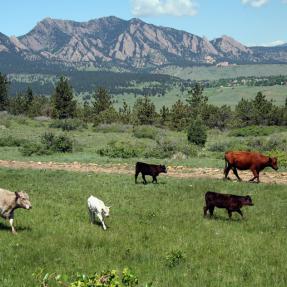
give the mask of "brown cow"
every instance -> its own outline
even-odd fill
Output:
[[[243,218],[243,214],[240,209],[245,205],[253,206],[253,203],[251,197],[247,195],[248,196],[240,196],[229,194],[223,194],[215,192],[209,192],[206,192],[205,197],[206,205],[204,208],[204,216],[208,215],[207,214],[207,211],[209,211],[210,216],[213,216],[213,212],[215,207],[219,208],[223,208],[227,209],[229,217],[230,219],[232,215],[232,212],[236,212],[239,213]]]
[[[277,157],[272,158],[261,154],[256,152],[236,151],[225,152],[225,170],[224,168],[225,179],[229,179],[228,174],[231,169],[240,182],[241,180],[237,172],[237,169],[242,170],[248,170],[252,170],[254,177],[248,181],[252,181],[251,182],[257,179],[257,183],[259,183],[259,172],[266,167],[270,167],[276,170],[278,169],[277,162]]]

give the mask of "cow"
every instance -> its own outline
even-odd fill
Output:
[[[240,209],[245,205],[249,206],[253,206],[254,205],[250,196],[249,195],[245,196],[240,196],[229,194],[223,194],[215,192],[211,192],[209,191],[205,193],[205,198],[206,206],[203,207],[205,217],[207,215],[207,211],[209,211],[210,216],[213,216],[214,209],[215,207],[220,208],[225,208],[228,212],[228,213],[230,220],[232,216],[232,212],[236,212],[239,213],[243,218],[243,214]]]
[[[19,208],[23,208],[29,210],[33,207],[32,206],[27,193],[22,191],[18,192],[12,192],[8,190],[0,188],[0,213],[1,217],[5,219],[9,219],[9,221],[12,231],[13,235],[17,233],[15,229],[13,224],[14,218],[14,211]]]
[[[253,182],[256,178],[258,183],[260,182],[259,177],[259,172],[266,167],[270,167],[274,169],[274,170],[278,170],[277,159],[276,157],[269,157],[256,152],[238,151],[230,151],[225,153],[225,167],[224,171],[225,179],[229,179],[228,174],[231,169],[239,181],[242,181],[237,172],[237,169],[242,170],[246,170],[250,169],[253,173],[253,177],[248,181]]]
[[[141,162],[137,162],[136,164],[135,171],[135,183],[137,183],[137,178],[140,172],[142,174],[143,182],[144,184],[148,184],[147,183],[145,176],[147,175],[152,176],[153,180],[152,179],[152,183],[157,183],[157,176],[161,173],[167,173],[167,169],[166,169],[165,165],[161,165],[149,164]]]
[[[106,206],[103,201],[91,195],[88,199],[87,201],[89,214],[91,223],[94,223],[95,221],[95,216],[97,216],[101,223],[104,230],[108,229],[107,228],[104,222],[104,218],[107,217],[109,217],[110,207]]]

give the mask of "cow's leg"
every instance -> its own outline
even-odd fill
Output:
[[[252,178],[248,181],[252,182],[256,179],[257,179],[257,183],[261,182],[259,180],[259,171],[258,173],[256,169],[251,169],[251,170],[253,174],[253,178]]]
[[[143,183],[146,184],[147,184],[147,182],[144,174],[142,172]]]
[[[229,172],[231,168],[231,167],[227,162],[226,164],[226,168],[225,166],[224,172],[225,178],[223,179],[227,179],[230,180],[230,178],[228,176]]]
[[[239,177],[236,167],[232,167],[233,172],[239,181],[241,181],[243,180]]]
[[[9,217],[9,223],[11,227],[12,231],[13,234],[17,234],[17,233],[13,225],[14,218],[14,214],[12,213]]]
[[[243,214],[241,210],[239,209],[235,211],[240,214],[243,219]]]
[[[94,223],[95,219],[94,221],[95,218],[95,216],[94,212],[93,212],[89,209],[88,208],[90,222],[91,224]]]
[[[211,217],[213,216],[214,208],[214,206],[209,206],[211,207],[208,207],[209,212]]]
[[[232,211],[228,209],[229,220],[230,218],[231,220],[232,215]]]
[[[139,174],[138,170],[137,172],[136,170],[135,177],[135,182],[137,185],[137,178]]]
[[[155,183],[153,182],[157,183],[157,177],[155,176],[153,176],[153,180],[152,183]]]
[[[107,229],[103,219],[103,216],[101,214],[97,214],[97,216],[99,219],[101,223],[104,230],[106,230]]]
[[[207,210],[208,210],[207,206],[204,206],[203,210],[204,212],[204,217],[208,216],[207,215]]]

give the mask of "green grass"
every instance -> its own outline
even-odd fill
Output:
[[[210,180],[179,180],[160,176],[158,185],[135,185],[132,176],[67,173],[63,172],[17,170],[0,169],[1,187],[15,191],[21,189],[29,192],[33,206],[31,211],[19,210],[15,211],[15,225],[19,235],[14,236],[10,233],[7,223],[1,221],[0,230],[1,239],[0,252],[0,266],[1,270],[0,283],[2,287],[21,286],[37,286],[31,274],[39,268],[44,268],[45,272],[67,273],[71,275],[77,272],[88,273],[113,268],[121,269],[126,266],[130,267],[139,278],[142,284],[152,281],[155,286],[286,286],[287,274],[286,224],[284,220],[287,215],[287,186],[227,182]],[[242,209],[247,219],[243,220],[235,213],[233,220],[229,220],[225,210],[215,210],[216,217],[212,220],[203,218],[202,213],[204,192],[213,190],[229,193],[251,195],[256,206]],[[100,226],[89,224],[86,206],[86,198],[92,193],[112,205],[111,216],[105,221],[109,227],[105,233]],[[185,256],[185,260],[173,268],[167,267],[166,256],[173,250],[180,250]]]
[[[240,86],[232,88],[230,87],[208,88],[204,90],[204,94],[209,97],[209,103],[217,106],[228,105],[234,109],[235,106],[242,98],[247,99],[253,99],[257,94],[260,90],[265,95],[268,100],[273,100],[275,105],[283,106],[285,103],[287,95],[287,90],[286,86],[249,87],[245,86]],[[152,102],[154,103],[158,111],[164,105],[170,107],[179,99],[185,101],[187,97],[187,91],[182,94],[176,87],[167,92],[165,96],[161,97],[151,97]],[[133,106],[137,98],[135,98],[133,94],[125,94],[123,95],[119,95],[115,97],[117,99],[117,103],[114,104],[116,108],[122,107],[123,101],[126,101],[128,105]]]
[[[182,78],[182,79],[201,80],[215,80],[231,78],[244,77],[256,76],[260,77],[269,76],[283,75],[287,75],[287,65],[281,64],[255,64],[253,65],[240,65],[225,67],[217,67],[213,66],[209,67],[188,67],[184,68],[173,66],[169,66],[158,70],[157,72],[162,74],[166,74]]]

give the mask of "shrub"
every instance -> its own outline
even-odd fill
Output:
[[[13,138],[10,134],[9,136],[1,138],[0,139],[0,146],[2,147],[6,146],[7,147],[11,147],[15,146],[18,147],[28,142],[26,141],[28,140],[23,139],[19,139]]]
[[[48,149],[44,148],[46,147],[41,144],[32,142],[28,142],[24,144],[19,150],[23,156],[32,156],[33,154],[40,155],[47,155],[52,154],[52,151]]]
[[[90,276],[85,274],[79,275],[74,276],[74,278],[70,278],[66,275],[58,275],[54,273],[52,274],[47,273],[45,274],[42,269],[40,271],[36,271],[33,276],[40,285],[41,286],[56,286],[79,287],[133,287],[138,285],[138,279],[128,268],[124,268],[122,272],[115,270],[110,270],[95,274]],[[151,286],[151,284],[147,284],[146,286]]]
[[[128,132],[132,130],[132,126],[130,125],[115,123],[111,123],[113,124],[99,124],[99,125],[95,127],[94,131],[96,132],[109,133],[123,133]]]
[[[133,133],[136,138],[144,138],[155,139],[158,133],[159,133],[159,129],[155,128],[156,127],[145,125],[141,125],[143,126],[135,126],[133,130]]]
[[[246,127],[239,128],[237,129],[233,129],[233,130],[229,132],[228,136],[240,137],[257,136],[267,136],[274,133],[282,130],[282,129],[278,127],[268,126],[248,126]]]
[[[72,152],[73,150],[73,143],[71,139],[64,135],[55,136],[53,133],[48,132],[48,133],[43,134],[41,137],[41,143],[29,142],[25,143],[20,149],[21,154],[24,156],[32,156],[33,154],[40,155],[49,155],[55,152],[61,152],[63,153],[68,152]]]
[[[59,120],[54,120],[50,125],[51,128],[60,128],[64,131],[79,130],[84,129],[82,128],[87,128],[87,124],[82,121],[79,119],[66,119],[62,120],[58,119]]]
[[[182,251],[180,250],[172,250],[171,252],[167,254],[165,258],[166,264],[169,268],[173,268],[175,267],[185,260],[185,257]]]
[[[42,135],[41,140],[42,144],[44,145],[47,150],[49,150],[49,149],[55,152],[61,152],[63,153],[68,152],[72,152],[73,148],[73,143],[71,139],[65,135],[62,135],[56,136],[52,133],[49,132]]]
[[[191,143],[193,143],[200,146],[204,146],[206,142],[207,138],[207,133],[206,128],[202,120],[198,118],[192,121],[188,129],[187,135],[188,137],[188,141]]]
[[[107,156],[113,158],[131,158],[140,156],[143,152],[144,147],[141,147],[141,145],[134,142],[128,141],[113,141],[109,143],[108,142],[108,146],[100,149],[96,152],[102,156]]]

